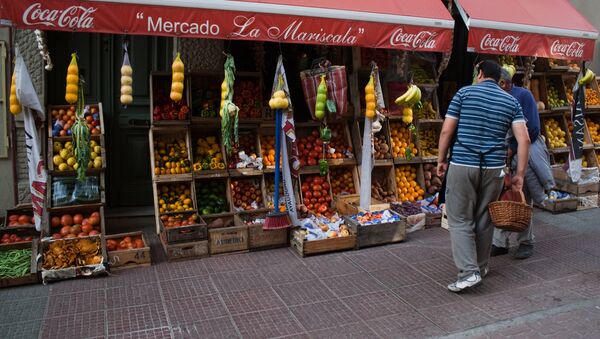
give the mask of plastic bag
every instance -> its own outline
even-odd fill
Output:
[[[74,203],[73,198],[73,193],[77,179],[74,177],[57,177],[52,180],[52,207],[58,207],[70,205]]]
[[[76,181],[74,189],[72,195],[72,200],[77,203],[84,204],[98,201],[100,200],[99,177],[89,176],[83,181]]]

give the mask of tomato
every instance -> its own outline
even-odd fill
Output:
[[[328,208],[327,205],[324,204],[320,206],[318,210],[319,213],[324,213],[326,212]]]
[[[311,191],[308,191],[304,192],[304,198],[310,199],[311,197],[312,199],[312,193]]]
[[[310,198],[310,203],[314,204],[318,202],[318,199],[316,198],[312,198],[311,200]]]
[[[314,206],[313,204],[309,204],[311,205],[307,205],[307,209],[309,210],[313,210]]]
[[[314,197],[317,198],[321,197],[322,195],[323,194],[319,191],[314,191],[313,194]]]
[[[81,214],[77,214],[73,216],[73,223],[76,224],[81,224],[83,220],[83,216]]]
[[[316,211],[320,208],[321,204],[317,203],[316,203],[312,206],[314,206],[314,210]]]
[[[315,138],[312,136],[308,136],[307,139],[308,144],[310,145],[314,142]]]
[[[311,134],[316,138],[320,137],[319,136],[319,131],[315,130],[313,130]]]
[[[303,159],[301,159],[300,162],[300,166],[302,167],[306,166],[306,161]]]
[[[311,200],[312,199],[307,199],[306,197],[303,201],[304,205],[306,205],[310,204]]]
[[[100,232],[96,230],[93,230],[89,232],[88,235],[93,236],[91,235],[96,235],[100,234]]]
[[[332,199],[331,198],[328,194],[325,198],[327,202],[331,202]]]
[[[326,201],[325,197],[320,197],[318,200],[319,203],[322,203]]]
[[[88,233],[82,232],[81,232],[76,236],[80,237],[84,237],[88,236]]]
[[[304,148],[304,144],[300,143],[298,146],[299,151],[303,151],[305,147]]]
[[[330,188],[330,187],[329,183],[325,182],[322,183],[322,188],[325,190],[329,190]]]
[[[317,165],[317,161],[313,158],[309,158],[308,163],[309,166],[315,166]]]
[[[317,146],[314,147],[314,151],[320,154],[321,154],[323,149],[322,148],[322,147],[317,145]]]
[[[329,195],[329,191],[327,190],[322,190],[322,195],[324,196],[328,196]]]
[[[30,224],[31,222],[30,217],[26,215],[22,215],[18,217],[18,223],[21,225]]]
[[[310,184],[312,182],[313,178],[310,176],[309,176],[305,178],[305,182],[306,184]]]
[[[314,179],[314,183],[316,184],[320,184],[319,185],[323,183],[324,182],[322,178],[320,177],[315,177]]]
[[[320,191],[322,190],[322,186],[318,184],[316,180],[315,179],[315,183],[312,187],[312,190],[315,191]]]
[[[66,214],[61,217],[61,224],[64,226],[71,226],[73,223],[73,219],[70,214]]]
[[[304,193],[309,191],[310,188],[308,183],[303,183],[301,189],[303,193],[304,191]]]
[[[19,218],[19,216],[15,214],[16,215],[12,215],[8,217],[9,221],[14,222],[12,221],[17,222]]]
[[[92,215],[89,219],[89,223],[94,226],[94,225],[98,225],[100,222],[100,218],[97,216]]]
[[[57,217],[52,217],[51,220],[51,226],[54,227],[59,227],[61,224],[61,219]]]
[[[69,234],[71,233],[71,227],[69,226],[63,226],[60,230],[60,232],[61,236],[65,237]]]
[[[62,239],[62,236],[58,233],[54,233],[52,236],[53,239],[58,240],[58,239]]]
[[[87,225],[82,225],[81,230],[83,232],[88,233],[93,230],[93,226],[89,224],[85,224]]]
[[[4,235],[3,233],[2,239],[8,239],[10,236],[10,234],[6,233]]]

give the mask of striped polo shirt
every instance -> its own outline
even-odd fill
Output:
[[[504,168],[507,153],[506,136],[513,123],[526,122],[521,107],[516,99],[511,95],[503,90],[493,80],[486,80],[476,85],[466,86],[459,90],[453,98],[446,114],[446,118],[457,119],[458,123],[455,142],[452,149],[451,164],[472,167],[480,167],[480,153],[485,153],[481,166],[488,169]]]

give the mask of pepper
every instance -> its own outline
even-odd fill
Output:
[[[323,176],[327,175],[328,171],[328,163],[326,159],[320,159],[318,165],[319,163],[319,171],[321,176]]]
[[[325,110],[327,99],[327,86],[325,80],[325,75],[322,75],[320,83],[317,89],[316,103],[315,106],[315,117],[320,120],[325,119]]]
[[[331,140],[332,134],[331,130],[326,126],[320,128],[320,137],[323,142],[328,142]]]

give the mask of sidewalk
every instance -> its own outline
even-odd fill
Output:
[[[458,295],[448,292],[445,286],[455,278],[455,268],[452,260],[448,232],[440,228],[421,231],[410,235],[407,242],[386,246],[301,259],[288,249],[248,253],[167,264],[155,236],[152,245],[154,266],[118,272],[109,277],[66,281],[44,286],[40,285],[0,290],[0,332],[4,338],[82,338],[99,337],[122,338],[274,338],[409,338],[434,336],[489,338],[516,337],[543,338],[587,338],[600,337],[600,208],[563,215],[553,215],[535,210],[535,256],[523,261],[514,260],[510,255],[492,258],[491,269],[482,286],[472,292]]]

